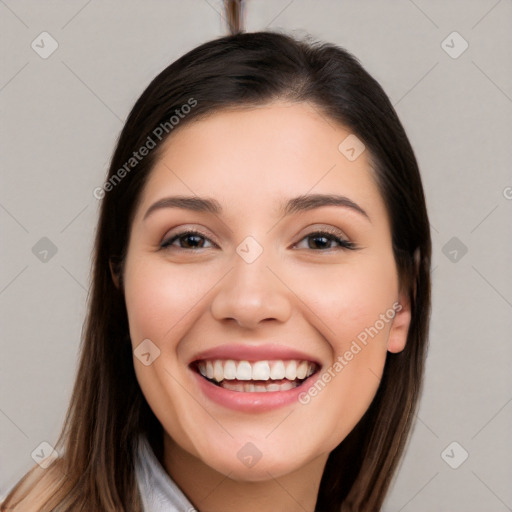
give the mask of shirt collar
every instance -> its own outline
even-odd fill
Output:
[[[142,500],[144,512],[198,512],[193,506],[162,466],[158,460],[145,434],[140,434],[138,446],[136,453],[135,462],[136,477]]]

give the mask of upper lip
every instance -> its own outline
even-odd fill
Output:
[[[266,360],[294,360],[309,361],[321,366],[316,358],[304,352],[294,349],[294,348],[276,344],[250,345],[246,343],[240,344],[230,344],[220,345],[200,352],[191,359],[190,364],[201,360],[214,359],[220,359],[245,360],[250,362]]]

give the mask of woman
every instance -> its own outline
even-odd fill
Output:
[[[137,101],[120,136],[105,183],[93,193],[103,200],[96,237],[92,290],[78,373],[66,421],[55,449],[61,455],[44,470],[36,466],[8,495],[0,510],[112,511],[169,510],[232,511],[374,511],[380,509],[406,441],[421,388],[430,310],[430,234],[422,184],[412,148],[390,102],[380,86],[349,53],[333,45],[299,41],[277,32],[236,34],[205,43],[177,60],[156,77]]]

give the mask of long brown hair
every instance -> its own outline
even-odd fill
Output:
[[[131,222],[145,183],[158,158],[162,143],[173,131],[222,109],[262,105],[277,98],[312,103],[326,118],[350,128],[364,143],[371,157],[374,174],[390,218],[394,253],[402,287],[410,296],[412,317],[405,349],[397,354],[388,353],[380,386],[368,410],[351,433],[329,456],[321,482],[316,510],[328,512],[375,511],[380,508],[404,448],[421,388],[430,313],[430,273],[431,239],[423,189],[415,156],[402,126],[388,98],[380,86],[348,52],[332,44],[300,40],[275,32],[235,33],[203,44],[174,62],[154,79],[135,104],[120,135],[111,163],[106,183],[98,195],[103,196],[96,234],[91,288],[77,376],[65,422],[56,445],[61,457],[44,471],[35,466],[12,490],[0,510],[6,510],[32,491],[37,482],[51,482],[53,487],[44,486],[46,493],[38,511],[141,511],[141,504],[135,479],[133,456],[139,433],[146,433],[155,447],[161,446],[162,428],[143,396],[135,375],[123,291],[114,285],[109,263],[121,278]],[[132,161],[133,153],[147,143],[150,137],[157,145],[143,159]],[[183,114],[177,123],[171,120],[177,110]]]

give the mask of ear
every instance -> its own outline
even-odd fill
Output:
[[[116,288],[120,289],[121,287],[120,270],[120,266],[119,259],[114,257],[110,257],[109,260],[109,266],[112,279]]]
[[[393,308],[395,313],[390,330],[387,345],[387,350],[392,353],[399,353],[404,349],[406,344],[411,320],[411,307],[410,300],[406,293],[401,292],[398,301],[393,304]]]

